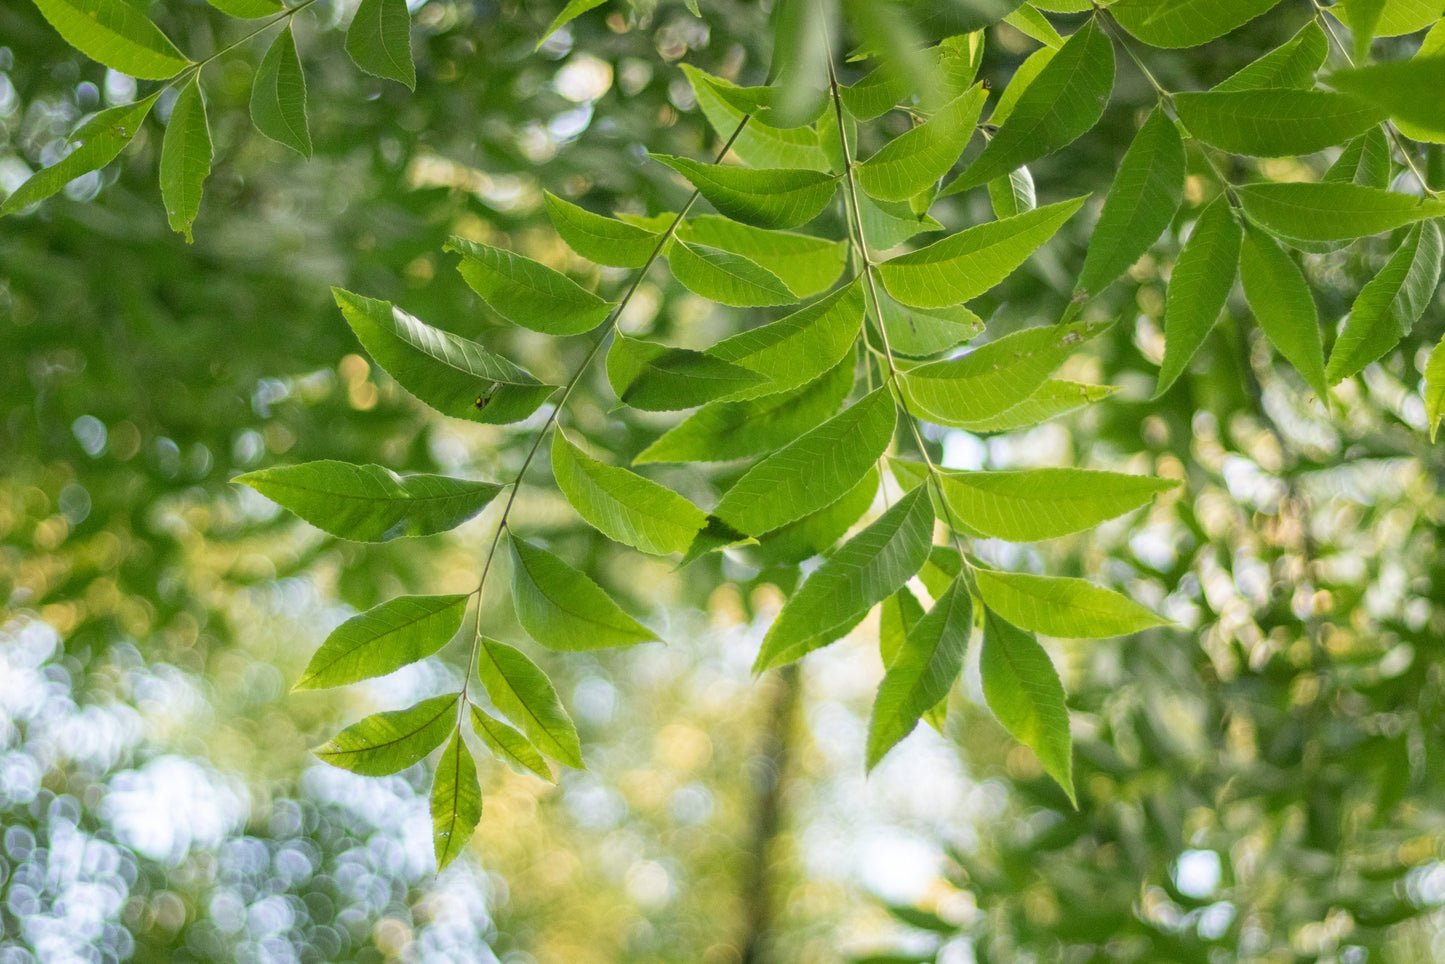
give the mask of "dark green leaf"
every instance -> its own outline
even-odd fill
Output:
[[[309,158],[313,152],[307,118],[307,87],[302,67],[298,56],[290,22],[273,42],[259,65],[253,82],[250,106],[251,120],[259,132]]]
[[[562,274],[540,263],[513,252],[453,236],[444,249],[462,255],[458,269],[468,284],[492,310],[511,323],[546,334],[573,335],[591,330],[608,318],[614,306],[582,288]]]
[[[654,633],[623,612],[596,583],[549,552],[514,536],[510,540],[513,570],[512,585],[513,600],[519,622],[532,638],[548,648],[566,651],[580,651],[619,646],[629,646],[659,639]]]
[[[1243,230],[1235,219],[1225,198],[1221,197],[1211,202],[1200,215],[1174,266],[1166,296],[1165,317],[1165,350],[1155,398],[1165,392],[1183,372],[1218,319],[1236,277]]]
[[[647,411],[671,411],[694,407],[729,396],[766,382],[765,376],[706,353],[672,347],[619,335],[615,336],[607,357],[606,367],[610,384],[620,400],[633,407]]]
[[[458,692],[426,699],[405,710],[385,712],[369,716],[340,732],[330,741],[315,751],[316,756],[327,763],[366,776],[382,776],[399,772],[418,762],[443,742],[456,727]]]
[[[197,82],[193,80],[183,87],[173,106],[163,139],[160,162],[160,181],[162,196],[171,229],[184,234],[188,243],[193,241],[192,226],[199,212],[203,184],[211,170],[212,146],[203,97]]]
[[[562,706],[554,688],[544,672],[518,649],[484,636],[479,649],[478,674],[493,705],[521,728],[534,747],[573,769],[584,769],[579,740],[574,724]]]
[[[434,851],[439,874],[465,849],[480,820],[482,809],[482,798],[474,760],[458,728],[453,734],[438,763],[430,800],[433,829]]]
[[[1306,279],[1292,258],[1269,237],[1255,230],[1245,232],[1240,255],[1240,275],[1247,300],[1261,328],[1280,353],[1296,368],[1323,401],[1327,399],[1324,362],[1317,310]]]
[[[71,46],[105,66],[139,79],[158,80],[173,77],[192,62],[135,6],[125,0],[34,0],[42,15]]]
[[[401,476],[381,466],[331,461],[321,461],[258,470],[237,477],[232,481],[249,486],[320,529],[338,537],[358,542],[380,542],[403,536],[424,536],[452,529],[476,515],[503,489],[500,485],[433,475]]]
[[[410,46],[410,18],[406,0],[361,0],[347,33],[345,45],[348,54],[361,70],[374,76],[397,81],[414,90],[416,82],[416,73]]]
[[[554,476],[561,492],[586,521],[611,539],[653,554],[663,555],[687,550],[706,521],[706,514],[680,495],[627,469],[609,466],[588,457],[558,432],[553,437],[551,460]]]
[[[436,653],[455,635],[463,620],[469,595],[397,597],[350,618],[335,629],[317,651],[293,689],[298,690],[319,689],[344,685],[387,674]]]
[[[1064,691],[1052,662],[1034,637],[986,609],[980,669],[983,692],[989,707],[1008,732],[1037,755],[1044,769],[1074,801],[1075,797],[1072,774],[1072,744]]]

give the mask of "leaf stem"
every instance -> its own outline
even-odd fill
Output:
[[[503,533],[509,531],[508,521],[523,480],[549,430],[556,424],[561,411],[617,326],[622,315],[654,263],[658,260],[700,195],[700,191],[694,190],[672,221],[660,236],[648,259],[634,275],[623,296],[601,325],[601,333],[592,344],[586,356],[565,385],[560,396],[536,435],[514,478],[507,484],[510,490],[485,559],[477,588],[472,592],[477,597],[474,637],[461,692],[461,703],[465,706],[470,684],[477,662],[481,641],[482,594]],[[751,119],[751,114],[745,114],[734,131],[714,158],[713,164],[721,163]]]
[[[303,0],[294,7],[283,9],[237,40],[224,46],[206,58],[189,64],[166,82],[163,89],[179,85],[192,79],[198,80],[202,69],[225,55],[247,43],[254,38],[277,24],[291,19],[298,13],[318,0]]]

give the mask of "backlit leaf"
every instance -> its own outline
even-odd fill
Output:
[[[654,633],[628,615],[589,577],[569,566],[552,553],[513,536],[510,540],[513,569],[512,584],[513,600],[519,622],[531,637],[548,648],[566,651],[580,651],[619,646],[629,646],[659,639]]]
[[[1437,432],[1442,419],[1445,418],[1445,338],[1431,351],[1423,372],[1423,390],[1427,423],[1430,433],[1431,443],[1435,441]]]
[[[1155,47],[1178,48],[1197,46],[1224,35],[1266,12],[1277,4],[1280,0],[1116,0],[1108,6],[1108,11],[1130,34]]]
[[[777,565],[794,565],[829,551],[872,506],[879,489],[879,474],[876,465],[870,467],[859,482],[838,499],[821,509],[759,536],[755,544],[743,548],[743,554],[749,563],[762,567]]]
[[[820,145],[817,131],[810,127],[781,130],[765,126],[748,125],[734,141],[732,152],[745,163],[756,168],[803,168],[819,171],[829,171],[828,160]],[[714,89],[716,85],[729,83],[685,63],[680,66],[691,85],[699,107],[719,137],[728,139],[746,115],[722,99]]]
[[[1184,187],[1185,157],[1183,144],[1175,125],[1162,110],[1156,109],[1141,128],[1123,158],[1086,251],[1084,265],[1074,291],[1094,294],[1100,291],[1137,261],[1169,225],[1180,204]]]
[[[697,294],[721,304],[737,307],[760,307],[795,303],[797,297],[775,274],[742,255],[705,245],[674,238],[667,246],[668,262],[674,276],[682,285]]]
[[[42,15],[69,44],[90,58],[110,68],[139,79],[157,80],[171,78],[192,63],[163,32],[134,5],[123,0],[34,0]]]
[[[1409,333],[1435,294],[1445,253],[1439,228],[1435,221],[1426,221],[1414,226],[1378,275],[1365,285],[1354,302],[1344,328],[1334,344],[1326,373],[1328,384],[1334,384],[1356,373],[1383,355]]]
[[[1391,179],[1392,164],[1388,140],[1382,128],[1377,126],[1348,142],[1339,156],[1321,178],[1326,182],[1341,182],[1382,189],[1387,188]]]
[[[1366,28],[1371,35],[1377,37],[1393,37],[1413,33],[1426,27],[1439,20],[1443,9],[1432,0],[1376,0],[1368,4],[1352,2],[1336,3],[1327,9],[1353,31]],[[1361,23],[1361,15],[1369,19],[1370,23]]]
[[[1240,255],[1240,275],[1247,300],[1261,328],[1275,347],[1300,373],[1323,401],[1327,396],[1323,353],[1316,306],[1307,282],[1295,261],[1270,238],[1258,231],[1249,230],[1245,233]]]
[[[141,125],[159,96],[158,91],[135,103],[109,108],[96,114],[78,128],[68,140],[77,147],[57,163],[36,173],[23,183],[0,204],[0,216],[11,214],[60,191],[75,178],[103,167],[116,157],[139,131]]]
[[[828,204],[836,190],[837,177],[822,172],[797,169],[758,169],[729,165],[704,164],[687,158],[656,154],[650,156],[683,176],[723,215],[746,224],[769,229],[784,229],[798,227],[816,218]]]
[[[1258,183],[1237,188],[1236,193],[1246,213],[1261,226],[1282,237],[1307,241],[1345,240],[1382,233],[1423,219],[1445,216],[1445,201],[1419,198],[1380,189],[1344,183]]]
[[[296,48],[290,22],[273,41],[258,67],[253,83],[250,104],[250,113],[254,125],[259,132],[309,158],[312,150],[307,118],[307,86]]]
[[[1231,153],[1270,157],[1277,157],[1316,152],[1365,132],[1385,119],[1386,111],[1367,100],[1353,95],[1316,90],[1278,89],[1179,93],[1173,97],[1180,118],[1194,137]]]
[[[1062,46],[1064,40],[1048,20],[1039,11],[1035,6],[1026,3],[1015,10],[1004,19],[1006,23],[1040,43],[1056,49]]]
[[[1083,384],[1065,380],[1048,379],[1022,402],[993,417],[975,421],[961,422],[958,427],[974,433],[1004,432],[1032,426],[1075,410],[1108,397],[1119,389],[1111,386]]]
[[[400,475],[380,466],[327,460],[288,466],[271,467],[238,476],[232,481],[247,485],[324,531],[349,541],[380,542],[403,536],[424,536],[452,529],[476,515],[503,489],[500,485],[433,475]]]
[[[607,374],[614,391],[622,402],[644,411],[672,411],[698,406],[764,383],[765,376],[706,353],[630,338],[619,333],[615,336],[607,357]]]
[[[847,256],[847,242],[827,240],[793,232],[774,231],[750,226],[716,215],[702,215],[692,219],[679,228],[678,235],[681,239],[741,255],[758,264],[763,265],[799,298],[811,297],[830,288],[842,273]]]
[[[410,46],[410,17],[406,0],[361,0],[347,33],[345,48],[357,66],[363,71],[374,76],[397,81],[414,90],[416,82],[416,73]]]
[[[737,393],[738,398],[753,397],[798,388],[835,366],[853,350],[863,317],[864,307],[861,282],[856,280],[819,301],[771,323],[739,333],[709,348],[707,354],[760,375],[766,380]]]
[[[1133,600],[1117,592],[1080,579],[1050,577],[977,568],[974,574],[979,593],[987,607],[1020,628],[1057,637],[1078,637],[1099,638],[1133,633],[1170,623]]]
[[[894,354],[909,357],[927,357],[955,347],[979,334],[985,328],[982,320],[967,308],[956,306],[927,310],[903,306],[886,294],[880,292],[883,325],[887,335],[889,347]]]
[[[1294,88],[1305,89],[1313,87],[1315,73],[1323,64],[1328,52],[1328,41],[1318,22],[1311,20],[1290,40],[1247,65],[1213,88],[1213,93],[1276,88]]]
[[[530,773],[555,784],[555,778],[541,753],[527,739],[523,734],[508,724],[492,716],[473,704],[470,709],[473,729],[496,758],[500,760],[516,773]]]
[[[974,132],[987,92],[981,85],[977,85],[939,110],[933,117],[892,140],[856,168],[858,185],[875,198],[894,201],[907,200],[933,185],[950,170],[959,158]]]
[[[453,236],[444,249],[462,255],[458,269],[468,284],[494,312],[514,324],[550,335],[575,335],[591,330],[608,318],[613,306],[556,271],[540,263],[513,252]]]
[[[1094,126],[1107,104],[1112,87],[1115,67],[1112,43],[1092,18],[1066,41],[1023,92],[1018,101],[979,157],[942,193],[951,194],[977,186],[1066,146]]]
[[[1329,75],[1328,82],[1335,89],[1357,95],[1375,103],[1393,119],[1414,127],[1432,138],[1445,136],[1445,121],[1440,106],[1439,92],[1445,89],[1445,54],[1437,53],[1431,56],[1417,57],[1404,61],[1393,61],[1340,70]]]
[[[282,12],[282,6],[279,0],[206,0],[210,5],[228,15],[246,19],[256,19],[274,15]]]
[[[888,391],[882,387],[756,464],[725,494],[713,513],[742,533],[760,535],[830,505],[855,485],[879,458],[891,439],[896,420],[894,402]]]
[[[315,654],[293,689],[300,690],[336,687],[387,674],[434,654],[449,642],[461,626],[470,595],[447,595],[443,596],[403,596],[391,599],[349,619],[333,630]]]
[[[1044,769],[1074,801],[1075,797],[1072,775],[1072,746],[1069,721],[1062,684],[1047,654],[1032,635],[1012,625],[993,612],[986,609],[980,663],[982,689],[989,708],[1008,732],[1021,743],[1034,751]]]
[[[460,855],[473,835],[482,813],[482,797],[474,760],[458,728],[453,734],[438,763],[431,794],[430,805],[433,827],[434,852],[439,873]]]
[[[563,707],[548,677],[534,662],[512,646],[484,637],[478,652],[478,674],[493,705],[520,728],[535,748],[569,767],[584,769],[576,727]]]
[[[502,424],[527,418],[555,391],[555,387],[540,384],[528,373],[476,343],[428,325],[384,301],[366,298],[333,286],[332,293],[354,333],[373,359],[412,395],[443,414],[488,424]]]
[[[315,751],[315,755],[326,763],[366,776],[382,776],[399,772],[418,762],[443,743],[456,726],[458,693],[452,693],[424,700],[405,710],[382,712],[365,718],[340,732],[331,740]]]
[[[987,186],[993,211],[996,217],[1001,220],[1032,210],[1037,206],[1035,185],[1027,166],[1020,166],[1008,174],[991,179]]]
[[[1049,205],[1010,218],[974,226],[921,249],[890,259],[877,266],[878,274],[889,294],[905,305],[922,308],[940,308],[963,303],[986,292],[1010,274],[1050,238],[1082,205],[1085,196]]]
[[[1220,197],[1211,202],[1200,215],[1173,268],[1166,296],[1164,327],[1165,331],[1165,349],[1155,397],[1166,391],[1183,372],[1216,322],[1232,287],[1238,270],[1239,252],[1243,233],[1225,198]]]
[[[184,234],[188,243],[192,241],[192,226],[199,212],[203,184],[211,169],[212,146],[203,97],[197,82],[193,80],[183,87],[172,108],[163,139],[160,162],[160,186],[171,229]]]
[[[559,430],[554,436],[551,451],[552,469],[559,489],[584,520],[610,538],[648,553],[660,555],[686,551],[705,522],[706,514],[680,495],[627,469],[609,466],[589,457],[566,439]]]
[[[880,630],[880,657],[885,668],[891,667],[901,652],[907,636],[924,615],[925,610],[911,590],[906,585],[880,604],[879,624]]]
[[[960,674],[973,623],[973,609],[970,593],[961,580],[955,580],[929,611],[912,627],[894,661],[888,665],[872,710],[867,741],[866,766],[870,770],[877,765],[890,749],[910,733],[925,714],[945,698]]]
[[[916,573],[928,556],[934,520],[932,504],[922,486],[904,496],[887,511],[828,557],[787,601],[765,637],[753,667],[755,674],[790,662],[841,637],[856,621],[856,617],[896,592]]]
[[[606,0],[569,0],[565,7],[557,15],[542,34],[536,46],[538,50],[548,37],[580,15],[602,4]]]
[[[620,220],[596,214],[548,192],[544,192],[548,215],[555,230],[574,251],[596,264],[620,267],[639,268],[646,264],[662,239],[659,234]]]

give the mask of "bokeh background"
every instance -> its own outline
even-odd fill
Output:
[[[1178,627],[1110,641],[1048,640],[1069,691],[1076,738],[1077,811],[985,711],[970,667],[941,735],[923,727],[866,780],[861,760],[868,709],[882,669],[871,624],[788,673],[749,677],[759,639],[798,570],[756,569],[743,557],[713,557],[681,571],[593,538],[542,480],[519,501],[517,524],[562,545],[670,640],[628,651],[541,658],[581,729],[588,771],[564,773],[558,786],[486,766],[482,824],[465,859],[435,875],[423,767],[375,780],[324,767],[307,753],[346,721],[457,686],[463,653],[337,693],[287,692],[316,645],[343,618],[399,592],[465,592],[474,585],[491,513],[446,536],[369,548],[327,538],[227,480],[257,466],[325,457],[504,479],[520,464],[526,436],[432,418],[366,361],[329,301],[329,284],[393,300],[424,319],[493,344],[545,379],[571,371],[586,348],[504,328],[486,315],[439,249],[449,234],[498,240],[586,275],[546,225],[542,189],[640,215],[676,208],[683,193],[644,158],[648,150],[702,157],[714,142],[678,64],[760,83],[772,43],[764,4],[705,0],[701,20],[679,3],[606,4],[532,50],[556,4],[452,0],[412,3],[417,93],[359,74],[340,47],[351,5],[322,0],[297,21],[317,156],[305,163],[250,130],[245,107],[261,46],[246,46],[206,69],[216,161],[192,247],[167,229],[155,182],[160,126],[150,123],[119,162],[0,230],[0,964],[112,960],[637,962],[1422,961],[1445,959],[1445,814],[1441,659],[1445,643],[1445,448],[1427,442],[1418,373],[1445,317],[1438,297],[1402,347],[1343,386],[1327,411],[1271,356],[1241,303],[1233,303],[1188,375],[1160,401],[1149,401],[1161,352],[1162,280],[1212,181],[1194,175],[1172,233],[1093,309],[1118,320],[1066,373],[1121,389],[1092,410],[1013,436],[930,435],[947,466],[1103,466],[1184,479],[1177,495],[1090,534],[1037,546],[978,543],[987,560],[1112,584],[1175,620]],[[27,2],[0,5],[0,190],[55,159],[78,117],[137,97],[136,83],[73,54]],[[1033,171],[1042,199],[1094,192],[1095,204],[984,305],[998,331],[1059,317],[1102,196],[1153,92],[1122,62],[1112,105],[1095,132]],[[1202,51],[1147,54],[1166,88],[1199,90],[1292,35],[1313,11],[1293,1]],[[697,347],[764,316],[702,303],[659,272],[643,286],[622,327]],[[1380,238],[1306,261],[1325,318],[1337,320],[1390,250]],[[571,417],[627,459],[664,423],[617,412],[601,376],[584,382]],[[194,0],[168,0],[148,10],[195,57],[251,29]],[[999,90],[1034,42],[1004,26],[990,31],[984,70]],[[679,469],[666,480],[704,503],[725,477]],[[954,226],[991,217],[984,197],[959,199],[940,216]],[[1274,163],[1277,179],[1323,167],[1327,156]],[[520,639],[498,593],[496,635]],[[1440,150],[1431,148],[1426,174],[1441,183]]]

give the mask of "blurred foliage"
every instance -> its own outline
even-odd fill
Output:
[[[524,437],[432,420],[362,359],[326,295],[332,283],[386,298],[497,345],[544,379],[575,367],[545,340],[493,324],[438,252],[445,236],[500,237],[552,264],[581,269],[545,226],[541,190],[643,215],[669,209],[682,195],[645,168],[643,150],[698,156],[711,139],[676,63],[760,83],[771,43],[761,4],[704,1],[704,21],[677,4],[602,7],[532,51],[556,7],[489,2],[422,3],[412,20],[418,92],[358,75],[341,52],[341,7],[320,2],[298,37],[310,79],[315,159],[304,163],[249,130],[244,110],[259,50],[249,47],[207,69],[216,162],[192,247],[167,228],[154,185],[158,139],[138,135],[122,160],[0,232],[0,647],[0,960],[450,960],[727,962],[742,959],[759,892],[772,902],[774,960],[1103,961],[1419,961],[1445,958],[1438,908],[1445,902],[1439,649],[1445,635],[1444,456],[1425,444],[1417,375],[1442,319],[1439,296],[1402,347],[1343,386],[1334,411],[1305,406],[1298,376],[1276,365],[1237,303],[1174,391],[1149,403],[1161,339],[1162,285],[1183,224],[1107,296],[1119,323],[1072,374],[1125,388],[1095,410],[1014,438],[937,437],[939,454],[959,465],[1095,464],[1184,478],[1188,488],[1142,517],[1049,545],[1049,571],[1113,584],[1181,625],[1123,640],[1054,643],[1075,714],[1078,811],[981,709],[975,671],[953,703],[947,744],[925,733],[863,784],[860,739],[878,672],[865,639],[809,663],[787,757],[767,743],[788,685],[746,671],[783,579],[719,558],[680,572],[611,547],[542,494],[518,505],[530,525],[592,560],[611,590],[670,612],[676,645],[548,663],[582,730],[590,767],[554,788],[496,767],[482,774],[487,804],[471,859],[433,880],[420,772],[365,781],[306,762],[344,711],[437,691],[460,667],[408,672],[339,696],[284,695],[321,632],[399,590],[467,591],[474,583],[481,529],[382,550],[330,540],[227,486],[232,475],[272,460],[337,458],[496,477],[520,464]],[[27,2],[0,5],[0,173],[7,188],[52,153],[80,115],[133,94],[125,80],[72,53]],[[1102,192],[1154,92],[1122,64],[1112,106],[1090,136],[1032,169],[1042,192]],[[1149,66],[1170,90],[1206,87],[1291,36],[1309,12],[1293,4],[1200,51],[1152,55]],[[1065,307],[1087,235],[1077,226],[988,300],[1002,319],[1054,319]],[[633,319],[680,344],[706,344],[742,321],[670,285],[641,288]],[[1381,239],[1307,261],[1325,316],[1337,317],[1390,251]],[[912,847],[947,854],[936,879],[924,859],[890,915],[867,899],[900,851],[871,846],[881,822]],[[219,48],[246,28],[197,2],[150,7],[170,35]],[[600,380],[573,412],[590,433],[631,456],[656,434],[643,420],[611,420]],[[1005,26],[992,33],[982,72],[1000,85],[1033,45]],[[1040,569],[1043,549],[987,544],[991,560]],[[787,815],[771,845],[755,835],[770,788]],[[961,214],[986,217],[983,198],[959,202]]]

